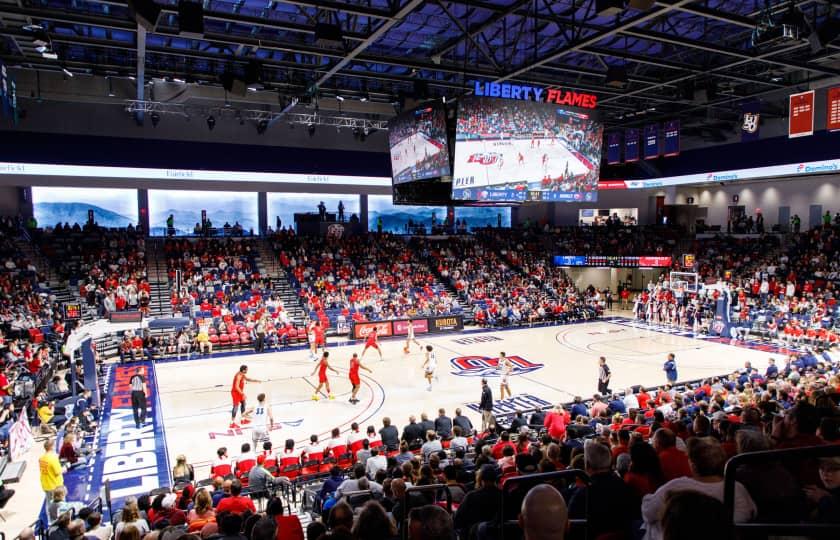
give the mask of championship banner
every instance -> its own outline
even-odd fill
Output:
[[[5,110],[8,100],[8,80],[7,69],[4,63],[0,60],[0,107],[5,115]]]
[[[617,164],[621,163],[621,152],[622,136],[621,132],[612,132],[607,135],[607,164]]]
[[[24,407],[20,412],[18,420],[12,426],[9,431],[10,452],[12,461],[15,461],[22,457],[34,444],[34,439],[28,419],[27,408]]]
[[[634,162],[639,160],[639,137],[640,133],[638,129],[630,128],[625,131],[625,163]]]
[[[664,123],[664,144],[663,153],[664,157],[671,157],[679,155],[680,151],[680,124],[679,120],[672,120]]]
[[[814,99],[815,93],[812,89],[811,91],[791,95],[789,98],[789,138],[792,138],[812,135],[814,131]]]
[[[827,92],[827,112],[826,129],[829,131],[836,131],[840,130],[840,87],[829,88]]]
[[[644,131],[644,159],[648,160],[651,159],[655,159],[659,157],[659,124],[650,124],[645,126]]]
[[[757,100],[742,103],[741,142],[750,142],[759,140],[761,102]]]

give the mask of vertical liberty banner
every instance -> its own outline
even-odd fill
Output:
[[[625,131],[625,162],[634,162],[639,160],[639,137],[640,133],[638,129],[630,128]]]
[[[607,160],[608,164],[617,164],[621,163],[621,156],[622,132],[612,132],[607,135]]]
[[[659,157],[659,124],[650,124],[645,126],[644,131],[644,159],[648,160],[651,159],[655,159]]]

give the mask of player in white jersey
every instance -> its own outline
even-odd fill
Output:
[[[438,380],[435,372],[437,365],[436,355],[433,351],[433,347],[427,344],[425,358],[423,365],[424,371],[424,375],[428,382],[427,390],[432,391],[432,379]]]
[[[261,447],[263,442],[270,440],[269,432],[273,427],[274,420],[270,405],[265,401],[266,397],[264,393],[260,393],[257,397],[257,403],[253,410],[251,418],[252,434],[252,439],[254,448]]]
[[[500,386],[500,399],[505,399],[505,392],[510,398],[512,394],[509,387],[509,377],[513,369],[513,365],[504,352],[500,352],[498,363],[498,368],[501,373]]]
[[[410,354],[410,348],[412,341],[419,346],[422,352],[422,346],[419,342],[415,337],[415,333],[413,324],[413,320],[409,319],[407,322],[407,333],[405,345],[403,350],[405,354]]]

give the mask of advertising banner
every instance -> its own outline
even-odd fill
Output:
[[[393,336],[393,326],[392,321],[378,321],[376,322],[372,322],[354,323],[353,328],[353,337],[356,339],[365,339],[375,327],[379,337]]]
[[[409,320],[398,320],[393,322],[393,335],[406,335],[408,332]],[[420,319],[416,319],[412,321],[412,326],[413,324],[415,334],[424,334],[429,332],[428,320],[424,318]]]
[[[430,331],[437,333],[441,332],[458,331],[463,329],[463,317],[459,315],[451,315],[449,316],[442,316],[429,318],[428,321]]]

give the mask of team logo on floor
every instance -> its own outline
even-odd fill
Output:
[[[454,369],[451,373],[459,376],[474,377],[498,377],[502,374],[499,368],[499,360],[497,357],[475,356],[464,356],[454,358],[450,361]],[[535,363],[531,362],[520,356],[515,355],[506,357],[511,361],[513,368],[510,375],[523,375],[537,370],[542,368],[543,364]]]

